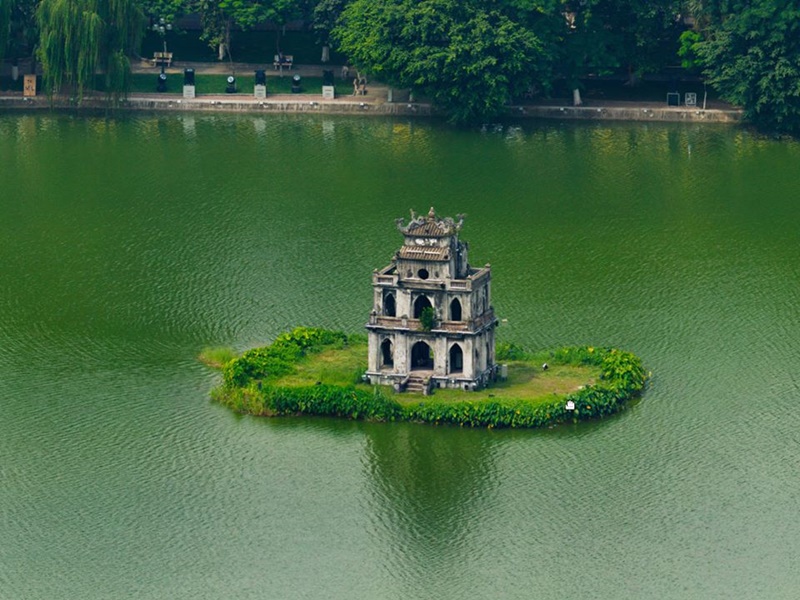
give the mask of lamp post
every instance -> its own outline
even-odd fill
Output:
[[[165,66],[167,59],[167,51],[166,32],[172,30],[172,23],[167,21],[163,18],[159,18],[158,22],[154,23],[152,27],[152,30],[161,36],[163,45],[163,53],[161,56],[161,71],[158,77],[156,91],[162,93],[167,91],[167,87],[166,83],[167,77],[165,73]]]
[[[161,63],[161,73],[164,73],[164,69],[167,52],[166,32],[172,30],[173,26],[171,22],[167,22],[163,17],[159,18],[158,22],[153,24],[152,29],[161,36],[163,45],[163,55]]]

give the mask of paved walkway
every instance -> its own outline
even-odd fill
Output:
[[[174,61],[171,66],[164,70],[168,73],[183,73],[184,69],[190,68],[194,69],[196,74],[240,74],[245,73],[251,75],[255,70],[264,69],[268,76],[279,76],[279,71],[274,69],[272,62],[262,64],[254,63],[243,63],[222,61],[216,62],[206,62]],[[328,66],[316,65],[293,65],[292,69],[283,69],[283,76],[290,76],[296,73],[302,76],[309,76],[322,77],[324,69],[333,70],[336,77],[340,78],[342,65],[332,65]],[[144,58],[140,61],[133,61],[131,66],[134,73],[150,73],[157,74],[161,70],[161,66],[153,66],[151,61]]]

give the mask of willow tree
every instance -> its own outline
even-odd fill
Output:
[[[86,89],[94,89],[96,73],[103,72],[106,93],[117,99],[128,90],[130,82],[130,67],[129,54],[137,48],[144,25],[144,19],[138,0],[41,0],[37,13],[40,30],[40,42],[39,55],[48,92],[60,91],[64,85],[70,87],[80,99]]]

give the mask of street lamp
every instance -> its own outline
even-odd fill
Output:
[[[166,31],[172,31],[173,26],[171,22],[167,22],[163,17],[159,18],[158,22],[153,24],[152,28],[154,32],[157,32],[162,37],[163,49],[163,55],[161,63],[162,69],[161,73],[164,73],[164,68],[167,52]]]

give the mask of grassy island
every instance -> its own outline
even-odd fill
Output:
[[[508,377],[481,391],[438,390],[432,395],[396,393],[391,388],[370,386],[361,380],[366,368],[367,342],[363,336],[349,336],[341,332],[310,328],[297,328],[280,336],[269,346],[249,350],[239,357],[228,360],[222,367],[223,383],[212,392],[213,399],[240,413],[262,416],[295,415],[321,415],[380,421],[396,420],[494,427],[536,427],[603,417],[619,411],[627,400],[640,394],[647,377],[639,358],[630,353],[614,349],[583,346],[533,353],[513,344],[497,344],[497,362],[508,365]]]

